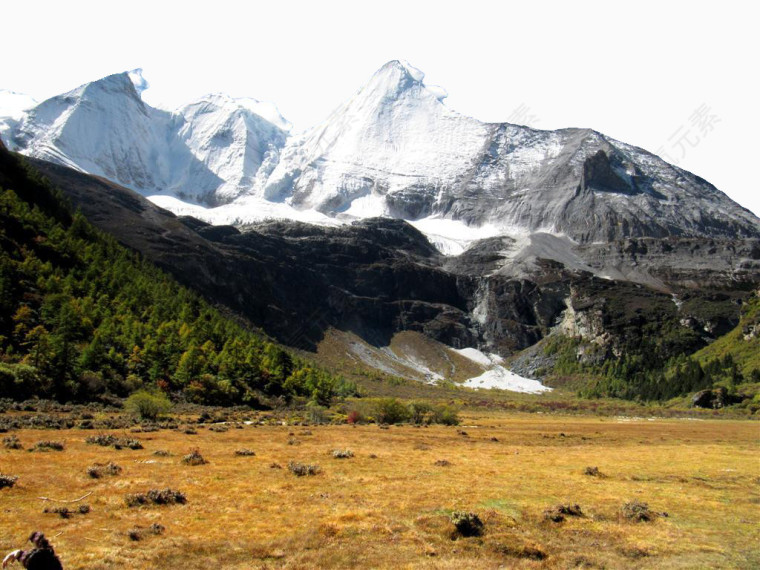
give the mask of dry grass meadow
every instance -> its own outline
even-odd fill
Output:
[[[756,422],[570,417],[494,414],[464,415],[461,427],[363,426],[246,426],[219,432],[197,426],[195,435],[169,430],[136,434],[118,431],[107,432],[142,440],[143,450],[116,449],[85,444],[92,432],[77,429],[56,431],[24,430],[14,431],[25,450],[0,449],[0,473],[18,476],[16,486],[0,490],[0,550],[21,548],[32,530],[42,530],[51,540],[67,569],[144,568],[643,568],[760,568],[760,428]],[[176,488],[188,497],[185,505],[127,507],[124,495],[153,489]],[[485,524],[482,536],[456,539],[449,514],[455,510],[474,511]],[[652,522],[632,522],[621,517],[622,504],[635,499],[662,514]],[[543,511],[560,504],[579,504],[585,516],[558,523],[544,520]],[[112,461],[124,468],[120,474],[93,480],[85,471],[91,464]],[[43,508],[87,503],[92,512],[65,517],[43,512]],[[156,523],[165,526],[165,533],[131,541],[128,531]],[[290,461],[320,465],[321,473],[297,478],[287,467]],[[42,439],[65,441],[65,451],[31,452],[26,451]],[[193,466],[183,464],[181,458],[196,447],[209,463]],[[334,459],[331,450],[349,448],[353,458]],[[39,499],[75,500],[91,492],[83,501],[67,505]],[[598,467],[604,478],[583,474],[589,466]],[[255,451],[253,457],[234,454],[242,447]]]

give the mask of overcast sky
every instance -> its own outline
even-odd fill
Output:
[[[109,74],[141,67],[152,87],[143,94],[146,101],[174,107],[211,91],[274,102],[298,130],[320,122],[389,59],[405,59],[426,73],[425,83],[445,87],[449,107],[484,121],[511,121],[539,128],[590,127],[620,140],[646,148],[708,180],[744,206],[760,214],[760,190],[754,171],[760,129],[758,65],[758,9],[749,2],[600,2],[414,1],[230,1],[196,2],[144,1],[116,2],[8,0],[2,8],[4,57],[0,69],[0,87],[46,98]]]

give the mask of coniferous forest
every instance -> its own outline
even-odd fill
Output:
[[[61,194],[21,158],[0,149],[0,352],[0,394],[17,399],[37,396],[77,402],[110,395],[123,397],[139,389],[159,390],[190,402],[222,405],[241,404],[258,405],[266,398],[304,396],[323,404],[337,393],[351,393],[355,387],[299,359],[242,324],[231,319],[136,254],[92,226],[80,213],[70,211]]]

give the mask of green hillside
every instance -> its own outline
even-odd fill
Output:
[[[729,356],[745,378],[756,378],[760,381],[760,290],[757,295],[748,301],[743,308],[741,320],[738,326],[730,332],[696,353],[694,357],[703,367],[714,361],[724,359]]]
[[[270,397],[308,396],[325,403],[335,392],[352,388],[294,356],[237,322],[229,319],[198,296],[91,225],[80,213],[72,213],[56,190],[21,159],[0,147],[0,395],[20,399],[34,396],[81,401],[107,395],[123,396],[142,388],[161,390],[183,400],[212,404],[257,404]]]

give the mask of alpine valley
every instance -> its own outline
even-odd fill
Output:
[[[6,91],[0,98],[0,137],[8,151],[19,153],[95,225],[216,305],[257,326],[284,345],[310,354],[326,367],[377,389],[383,378],[406,378],[426,384],[460,384],[540,393],[552,387],[575,390],[582,395],[664,400],[715,387],[699,401],[713,407],[751,400],[760,379],[760,220],[705,180],[646,151],[588,129],[539,130],[508,123],[484,123],[448,108],[442,88],[425,85],[424,74],[405,62],[389,61],[321,124],[297,134],[272,104],[214,94],[170,112],[147,105],[140,95],[148,86],[139,70],[109,76],[40,103]]]

